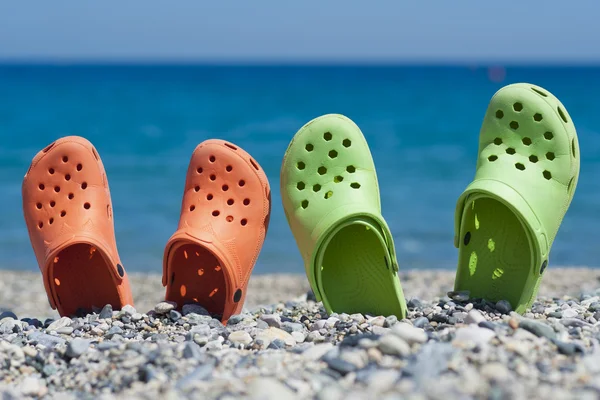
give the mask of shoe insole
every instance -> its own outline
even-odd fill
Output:
[[[330,241],[325,250],[321,274],[322,285],[325,296],[333,310],[343,310],[346,314],[357,313],[388,316],[393,315],[402,315],[402,309],[393,282],[390,278],[390,273],[386,266],[385,256],[387,251],[374,231],[361,224],[353,224],[345,227],[338,231]]]
[[[213,315],[222,315],[224,311],[226,292],[225,276],[217,258],[210,252],[201,246],[194,244],[185,244],[176,249],[171,262],[171,276],[169,281],[166,299],[177,303],[180,308],[186,304],[194,303],[200,305]]]
[[[82,311],[92,312],[93,308],[101,308],[110,303],[115,309],[120,308],[120,299],[110,271],[111,266],[107,264],[105,260],[96,248],[88,244],[78,243],[64,249],[55,257],[52,272],[52,276],[57,300],[64,308],[64,315],[79,315]]]
[[[481,198],[472,202],[466,208],[463,220],[459,251],[459,275],[456,280],[461,282],[460,290],[469,290],[471,298],[484,298],[491,301],[506,300],[514,307],[519,304],[531,267],[531,251],[527,235],[521,223],[515,214],[505,205],[497,200],[489,198]]]

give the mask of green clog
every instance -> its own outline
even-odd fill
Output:
[[[359,128],[349,119],[341,115],[325,115],[309,122],[296,133],[285,154],[281,171],[281,192],[286,216],[304,260],[306,273],[316,297],[321,300],[328,312],[361,313],[375,315],[396,315],[399,319],[406,316],[406,306],[398,275],[398,268],[392,235],[381,213],[379,190],[375,168],[367,143]]]
[[[529,84],[522,83],[507,86],[498,91],[491,100],[480,131],[479,152],[475,178],[458,199],[455,217],[455,245],[459,250],[458,266],[454,290],[469,290],[472,298],[484,298],[491,301],[508,300],[516,312],[522,313],[534,302],[541,279],[548,264],[550,250],[563,218],[573,198],[579,175],[579,147],[575,128],[564,106],[548,90]]]

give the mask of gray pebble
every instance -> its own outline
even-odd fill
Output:
[[[182,318],[182,314],[176,310],[171,310],[169,313],[169,318],[173,321],[177,321]]]
[[[343,375],[345,375],[356,370],[357,369],[355,365],[338,357],[333,358],[325,358],[325,361],[330,368],[338,372]]]
[[[241,322],[244,318],[244,316],[240,314],[236,315],[234,315],[230,317],[227,323],[227,325],[235,325]]]
[[[192,303],[193,304],[187,304],[183,305],[182,310],[182,314],[185,316],[189,314],[195,314],[199,315],[210,316],[210,313],[203,307],[201,305]]]
[[[529,331],[539,337],[545,337],[549,339],[556,339],[556,334],[553,329],[549,326],[543,323],[527,319],[524,319],[519,322],[519,327]]]
[[[448,297],[455,301],[460,302],[465,302],[469,300],[470,296],[470,291],[450,291],[452,292],[448,292]]]
[[[177,303],[170,301],[164,301],[159,303],[154,307],[154,311],[158,314],[165,314],[169,312],[177,307]]]
[[[418,328],[424,328],[429,325],[429,320],[425,317],[418,317],[413,323],[414,326]]]
[[[66,355],[71,358],[77,358],[86,352],[90,345],[90,341],[78,338],[75,338],[67,344]]]
[[[504,300],[501,300],[497,302],[495,306],[498,311],[502,314],[508,314],[512,311],[512,307],[510,303],[508,301]]]
[[[99,318],[102,319],[108,319],[112,318],[113,309],[111,304],[106,304],[101,311],[99,315]]]
[[[396,356],[405,357],[410,354],[410,347],[404,340],[397,336],[393,335],[385,335],[379,339],[378,346],[379,349],[382,353]]]

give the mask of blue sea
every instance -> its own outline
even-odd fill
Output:
[[[357,122],[370,144],[379,177],[383,212],[395,238],[401,268],[455,268],[457,252],[453,245],[453,218],[456,199],[473,177],[477,154],[478,132],[490,97],[503,85],[516,82],[529,82],[543,86],[562,100],[577,127],[581,149],[581,174],[575,198],[556,239],[551,256],[551,266],[600,266],[600,68],[519,68],[491,69],[486,67],[268,66],[30,66],[0,65],[0,268],[24,270],[37,270],[21,209],[21,181],[33,156],[43,147],[63,135],[83,135],[95,144],[106,166],[113,201],[117,241],[121,257],[128,270],[161,273],[163,247],[177,226],[187,165],[197,143],[210,138],[223,138],[248,150],[266,171],[272,187],[273,203],[270,228],[255,273],[303,273],[302,261],[284,216],[279,189],[279,170],[285,149],[296,131],[309,120],[325,113],[342,113]]]

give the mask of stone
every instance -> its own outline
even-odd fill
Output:
[[[429,325],[429,320],[425,317],[420,317],[416,319],[415,319],[413,323],[413,325],[417,328],[424,328]]]
[[[512,307],[510,303],[508,301],[504,300],[501,300],[496,303],[496,310],[500,312],[502,314],[508,314],[512,311]]]
[[[471,309],[467,314],[465,321],[466,324],[478,324],[486,320],[482,313],[479,310],[475,309]]]
[[[32,331],[27,337],[30,342],[34,344],[40,344],[46,347],[52,348],[58,345],[66,343],[65,339],[59,337],[46,334],[42,332],[36,331]]]
[[[71,358],[77,358],[86,352],[90,345],[90,341],[79,338],[75,338],[67,344],[66,355]]]
[[[42,396],[48,391],[43,381],[33,376],[26,377],[21,383],[20,388],[21,394],[25,396],[32,396],[36,397],[38,396]]]
[[[125,314],[131,316],[135,314],[136,313],[136,309],[132,306],[130,305],[126,305],[124,306],[123,306],[120,312],[120,314]]]
[[[343,375],[345,375],[356,370],[357,369],[355,365],[338,357],[329,358],[325,357],[324,359],[328,366],[330,368],[338,372]]]
[[[422,302],[417,298],[412,298],[408,301],[407,306],[408,308],[413,309],[418,309],[422,308]]]
[[[277,328],[281,328],[282,324],[280,316],[277,314],[265,314],[261,315],[260,319],[265,322],[268,326]]]
[[[519,327],[528,331],[534,334],[539,337],[544,337],[550,339],[555,339],[556,335],[555,331],[549,326],[543,323],[528,319],[522,319],[519,323]]]
[[[308,342],[313,342],[318,343],[324,341],[324,339],[322,335],[317,331],[313,331],[309,332],[305,339]]]
[[[0,321],[1,321],[5,318],[11,318],[15,320],[18,320],[17,315],[14,313],[10,311],[5,311],[1,313],[0,314]]]
[[[18,322],[15,320],[11,318],[5,318],[0,324],[0,333],[3,334],[8,334],[13,333],[13,332],[17,326]]]
[[[275,339],[279,339],[283,341],[287,346],[292,346],[296,344],[295,340],[289,333],[277,328],[273,327],[268,327],[270,328],[264,330],[257,335],[257,338],[265,338],[263,339],[272,343]]]
[[[72,322],[72,320],[68,317],[63,317],[61,318],[51,323],[50,323],[46,329],[46,332],[56,331],[57,329],[69,326]]]
[[[249,382],[247,389],[251,399],[257,399],[272,400],[289,399],[293,400],[297,398],[296,394],[284,384],[272,377],[258,377]]]
[[[378,347],[381,352],[385,354],[398,356],[403,357],[410,355],[410,347],[404,340],[399,337],[395,335],[387,335],[380,338],[378,342]]]
[[[319,344],[307,348],[302,354],[306,359],[315,361],[321,358],[334,347],[332,343],[323,343]]]
[[[575,318],[579,315],[577,311],[573,309],[569,308],[562,311],[562,317],[565,318]]]
[[[99,318],[102,319],[111,319],[112,317],[113,309],[111,304],[106,304],[101,311],[99,315]]]
[[[171,310],[169,313],[169,318],[173,321],[177,321],[181,319],[182,318],[182,314],[176,310]]]
[[[470,291],[466,290],[464,291],[451,291],[447,293],[448,297],[453,300],[459,302],[465,302],[469,300],[470,296]]]
[[[227,322],[227,325],[235,325],[243,321],[244,317],[243,315],[239,314],[237,315],[235,315],[231,316]]]
[[[72,327],[68,326],[69,327],[65,327],[59,328],[56,332],[56,333],[64,335],[70,335],[72,334],[74,330]]]
[[[391,315],[385,318],[384,327],[389,328],[393,327],[398,321],[397,317],[395,315]]]
[[[244,346],[249,344],[252,342],[252,338],[247,332],[243,331],[235,331],[230,334],[228,338],[232,343],[238,343],[244,345]]]
[[[189,314],[194,314],[206,316],[210,316],[210,314],[205,308],[198,304],[192,303],[188,304],[184,304],[182,308],[182,312],[183,316],[187,316]]]
[[[417,328],[406,323],[398,323],[391,328],[391,332],[402,339],[410,345],[417,343],[425,343],[428,339],[427,335],[423,329]]]
[[[159,303],[154,307],[154,311],[158,314],[166,314],[177,307],[177,303],[170,301],[164,301]]]
[[[506,366],[500,363],[496,362],[492,362],[484,365],[481,370],[481,374],[489,380],[497,382],[507,382],[510,378],[510,373]]]
[[[287,322],[283,322],[282,327],[282,329],[289,333],[302,331],[304,329],[304,325],[299,323]]]
[[[200,347],[196,344],[193,342],[186,342],[182,353],[183,357],[187,359],[199,359],[200,357]]]
[[[453,343],[459,343],[464,344],[471,343],[478,346],[482,346],[485,345],[496,335],[494,331],[476,326],[470,325],[464,328],[460,328],[456,330],[455,337]]]
[[[292,330],[291,335],[297,343],[303,343],[305,340],[305,335],[301,332],[297,331],[293,331]]]
[[[566,355],[573,355],[577,353],[583,354],[585,352],[584,348],[580,345],[576,343],[568,342],[564,342],[556,339],[552,341],[556,345],[559,352]]]

